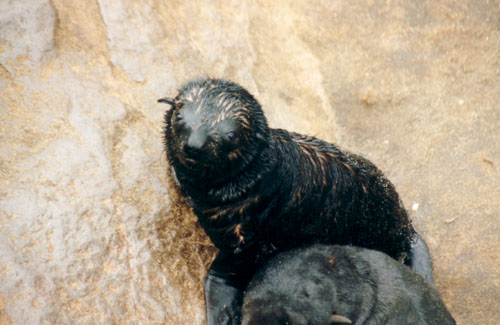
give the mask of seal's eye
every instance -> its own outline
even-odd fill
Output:
[[[231,141],[234,141],[236,138],[236,136],[234,132],[232,131],[226,133],[227,138]]]
[[[177,114],[176,112],[175,118],[175,122],[179,122],[183,120],[183,116],[179,111]]]

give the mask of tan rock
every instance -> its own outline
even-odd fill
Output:
[[[169,180],[161,133],[164,106],[156,103],[158,97],[175,94],[176,86],[199,74],[229,78],[244,85],[261,101],[271,125],[318,136],[365,155],[385,171],[397,187],[421,234],[428,241],[435,263],[436,285],[458,323],[496,324],[500,314],[497,307],[500,296],[499,222],[500,210],[500,131],[500,7],[496,1],[455,0],[414,2],[403,1],[229,2],[191,1],[0,1],[0,323],[141,323],[202,324],[205,318],[201,283],[215,251]]]
[[[33,1],[19,0],[5,0],[0,3],[0,63],[11,75],[15,74],[16,65],[20,64],[24,64],[29,67],[38,68],[40,63],[51,57],[55,51],[54,44],[54,35],[56,20],[56,13],[52,3],[48,0],[37,0]]]

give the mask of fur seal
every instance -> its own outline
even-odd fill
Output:
[[[316,245],[280,253],[272,258],[253,278],[245,291],[242,309],[242,325],[258,324],[275,325],[289,324],[300,325],[367,324],[420,324],[451,325],[455,323],[435,288],[431,286],[417,274],[383,253],[372,250],[350,246],[339,246]]]
[[[157,101],[171,105],[165,116],[164,140],[168,160],[182,192],[187,197],[201,225],[220,252],[211,266],[205,284],[205,293],[209,324],[231,323],[231,317],[239,317],[238,307],[241,302],[241,293],[258,267],[275,253],[313,243],[352,245],[378,250],[408,265],[432,282],[431,263],[426,245],[414,230],[394,186],[371,162],[360,156],[341,150],[336,146],[316,138],[269,127],[260,104],[247,90],[233,82],[221,79],[199,78],[183,84],[175,98],[162,98]]]

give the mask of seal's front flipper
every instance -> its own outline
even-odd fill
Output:
[[[209,270],[205,282],[205,298],[207,314],[207,325],[232,325],[241,324],[241,308],[244,291],[254,271],[253,265],[247,265],[245,259],[239,259],[233,256],[225,256],[219,253]]]
[[[423,239],[419,234],[415,232],[411,242],[411,259],[408,265],[412,270],[424,278],[430,285],[435,286],[433,277],[432,272],[432,262],[428,247]]]
[[[222,324],[227,325],[241,324],[241,308],[243,294],[243,290],[232,285],[231,281],[210,273],[207,276],[205,283],[205,296],[207,315],[207,324],[210,325]]]

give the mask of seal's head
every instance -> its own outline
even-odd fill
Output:
[[[165,143],[168,157],[179,177],[179,173],[205,183],[218,183],[235,176],[249,165],[268,142],[269,131],[265,117],[259,104],[250,93],[235,83],[220,79],[203,78],[190,81],[179,89],[179,94],[174,98],[162,98],[157,101],[171,105],[165,116]]]

